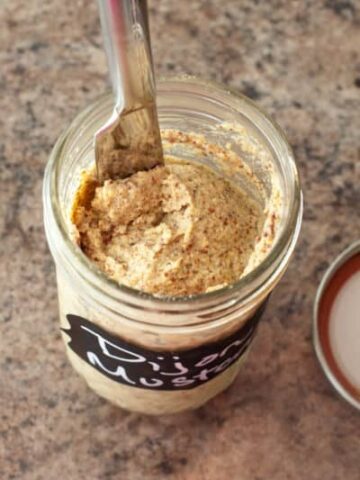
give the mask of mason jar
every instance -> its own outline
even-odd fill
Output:
[[[56,268],[61,330],[68,357],[74,368],[95,392],[122,408],[149,414],[167,414],[198,407],[232,384],[249,350],[268,297],[286,269],[298,238],[302,214],[302,199],[297,168],[290,146],[278,126],[248,98],[215,84],[188,77],[159,80],[157,88],[158,115],[161,130],[174,129],[182,132],[203,135],[206,140],[234,151],[251,169],[254,175],[263,183],[265,194],[271,197],[275,182],[282,198],[279,224],[272,248],[261,263],[235,283],[211,292],[181,297],[154,296],[119,284],[106,277],[83,253],[73,240],[74,230],[70,217],[74,196],[79,186],[81,173],[94,165],[94,134],[110,115],[113,107],[112,95],[103,96],[80,113],[58,140],[52,152],[45,171],[43,194],[45,231]],[[216,162],[208,155],[196,160],[215,168]],[[176,146],[164,143],[165,153],[176,154]],[[181,155],[191,157],[191,152],[184,152],[182,147]],[[252,148],[244,148],[244,137]],[[230,180],[242,182],[235,176]]]

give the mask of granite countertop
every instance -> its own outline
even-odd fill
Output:
[[[249,480],[287,479],[332,480],[359,480],[360,415],[336,395],[322,373],[313,352],[311,337],[312,306],[316,289],[329,261],[359,236],[359,174],[354,167],[359,163],[360,99],[360,5],[356,0],[274,0],[270,1],[236,0],[149,0],[154,54],[158,74],[187,73],[221,81],[249,95],[273,115],[287,133],[299,163],[305,195],[304,223],[296,254],[284,278],[271,299],[249,360],[232,387],[202,408],[182,415],[153,418],[121,411],[93,394],[67,363],[59,331],[54,267],[43,234],[41,195],[43,170],[54,142],[76,112],[108,88],[106,66],[102,48],[95,0],[64,2],[53,0],[3,0],[1,5],[0,60],[0,165],[2,182],[0,202],[1,265],[0,340],[0,480],[100,479]]]

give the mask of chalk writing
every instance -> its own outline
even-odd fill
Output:
[[[71,338],[67,346],[89,364],[103,374],[115,381],[129,386],[148,389],[168,390],[191,389],[212,379],[228,368],[244,354],[253,339],[259,319],[265,307],[265,302],[251,318],[234,333],[218,342],[210,343],[186,350],[172,351],[161,351],[148,350],[141,346],[130,343],[126,340],[109,332],[84,318],[73,314],[68,314],[67,319],[71,328],[62,330]]]

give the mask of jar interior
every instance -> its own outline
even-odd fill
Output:
[[[180,78],[159,81],[157,102],[160,127],[204,136],[207,142],[234,153],[250,169],[263,187],[252,189],[253,184],[247,183],[242,175],[236,175],[231,167],[227,173],[226,165],[219,166],[218,159],[209,153],[195,156],[192,150],[183,145],[165,145],[166,153],[204,164],[215,170],[221,169],[221,174],[235,182],[252,197],[263,205],[268,204],[274,193],[279,192],[282,199],[276,236],[271,249],[259,265],[245,273],[243,277],[234,284],[215,291],[188,297],[154,297],[131,289],[127,291],[124,287],[107,280],[72,242],[73,227],[70,217],[74,197],[80,183],[82,172],[94,166],[94,134],[108,118],[113,108],[112,95],[103,96],[77,116],[55,146],[47,170],[45,182],[45,197],[50,193],[52,206],[57,223],[47,229],[47,234],[56,237],[58,228],[65,243],[58,246],[56,255],[61,254],[63,262],[69,262],[69,266],[80,273],[87,282],[91,281],[96,288],[105,288],[108,293],[107,301],[117,303],[121,295],[132,302],[134,294],[158,316],[158,304],[166,304],[168,311],[177,310],[179,304],[190,311],[204,304],[214,306],[219,304],[219,297],[224,302],[250,300],[254,295],[264,291],[285,267],[295,245],[301,222],[302,202],[296,165],[290,147],[280,129],[256,106],[247,98],[231,93],[216,85],[195,79]]]
[[[274,126],[264,115],[245,98],[232,95],[210,85],[206,88],[201,84],[194,84],[182,81],[176,82],[160,82],[158,90],[158,113],[161,130],[170,129],[204,136],[208,143],[232,152],[246,164],[263,188],[254,188],[254,183],[248,182],[244,176],[232,170],[228,174],[225,165],[220,165],[218,159],[208,152],[204,153],[196,152],[186,144],[164,144],[164,150],[166,154],[204,164],[236,183],[249,195],[264,207],[270,200],[276,188],[283,200],[294,197],[294,164],[289,157],[292,153],[286,150],[288,145],[274,135]],[[94,135],[111,114],[113,102],[111,95],[106,95],[96,102],[75,119],[62,146],[62,164],[57,166],[57,194],[64,222],[70,235],[72,229],[70,215],[73,199],[79,184],[82,172],[94,166]],[[282,201],[277,237],[281,234],[286,222],[288,202]]]

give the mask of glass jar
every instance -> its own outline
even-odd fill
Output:
[[[56,265],[61,329],[69,358],[73,366],[97,393],[123,408],[150,414],[172,413],[200,406],[230,385],[247,353],[266,299],[285,271],[299,234],[302,214],[302,198],[297,170],[292,152],[283,134],[273,121],[250,100],[215,84],[188,77],[159,80],[157,103],[161,129],[172,129],[204,135],[206,139],[237,152],[262,182],[267,196],[272,194],[273,185],[269,176],[269,164],[283,199],[280,224],[276,238],[270,252],[259,265],[235,283],[215,291],[187,297],[157,297],[118,284],[103,275],[72,240],[73,227],[70,221],[70,211],[82,172],[94,164],[93,135],[109,116],[112,109],[112,96],[104,96],[80,113],[55,144],[45,172],[43,194],[45,227],[48,243]],[[215,168],[211,155],[206,155],[199,160]],[[255,148],[243,148],[242,142],[245,137]],[[239,129],[236,136],[229,125],[237,125]],[[192,154],[182,151],[183,156]]]

